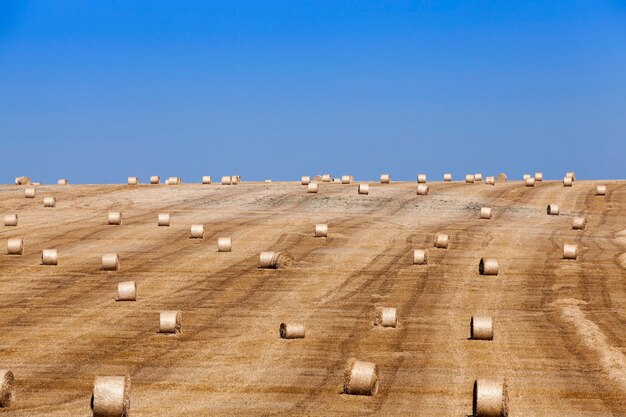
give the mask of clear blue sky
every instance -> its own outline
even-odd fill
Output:
[[[345,1],[78,1],[32,1],[4,1],[0,7],[0,182],[12,182],[16,175],[26,175],[48,183],[65,176],[72,182],[123,182],[127,176],[178,175],[188,182],[199,181],[201,175],[241,174],[244,179],[296,179],[303,175],[327,172],[371,179],[387,171],[396,179],[414,180],[419,171],[438,178],[447,170],[459,177],[467,172],[497,173],[503,171],[514,177],[540,169],[549,178],[560,178],[566,170],[575,170],[580,178],[626,178],[626,1]]]

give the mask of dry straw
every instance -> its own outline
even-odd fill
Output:
[[[58,253],[57,249],[44,249],[42,252],[42,265],[57,265],[58,263]]]
[[[224,185],[230,185],[232,184],[232,180],[231,176],[223,176],[221,180],[221,184]]]
[[[554,204],[550,204],[547,206],[547,210],[546,210],[548,215],[559,215],[559,209],[558,205]]]
[[[418,174],[417,177],[417,182],[420,183],[426,183],[427,179],[426,174]]]
[[[482,207],[480,211],[480,215],[479,218],[482,219],[491,219],[492,217],[492,209],[488,207]]]
[[[584,217],[575,217],[573,220],[572,224],[572,228],[576,230],[581,230],[585,229],[587,223],[587,219]]]
[[[434,245],[437,248],[447,249],[449,245],[449,236],[446,234],[440,233],[438,234],[437,234],[435,238]]]
[[[487,176],[486,179],[485,183],[486,185],[490,185],[494,186],[495,184],[495,177],[493,176]]]
[[[119,270],[120,264],[119,258],[118,254],[114,253],[110,253],[102,255],[102,270],[107,271],[115,271]]]
[[[307,193],[318,193],[319,189],[318,183],[314,182],[310,182],[307,186]]]
[[[118,283],[117,291],[118,295],[117,297],[117,301],[136,301],[137,295],[137,290],[135,281],[126,281]]]
[[[341,183],[344,184],[350,184],[352,179],[351,176],[347,175],[345,175],[341,177]]]
[[[201,224],[195,224],[190,226],[190,237],[196,239],[203,239],[204,235],[204,226]]]
[[[563,186],[566,187],[571,187],[573,183],[573,181],[572,177],[567,177],[567,176],[563,178]]]
[[[286,267],[290,265],[293,261],[293,256],[287,252],[277,251],[265,251],[260,253],[260,268],[267,269],[277,269]]]
[[[29,187],[24,190],[25,198],[35,198],[36,193],[36,189],[33,187]]]
[[[285,339],[296,339],[305,337],[305,328],[303,324],[281,323],[279,329],[280,338]]]
[[[309,185],[311,183],[311,179],[310,176],[302,176],[301,179],[301,185]]]
[[[504,173],[500,173],[499,175],[498,173],[497,181],[500,182],[507,182],[507,175]]]
[[[7,226],[17,226],[18,222],[18,215],[16,214],[8,214],[4,216],[4,225]]]
[[[482,182],[483,179],[482,174],[483,173],[478,173],[474,174],[475,181],[480,182]]]
[[[428,186],[425,184],[419,184],[417,188],[416,194],[419,195],[427,195],[429,191],[429,186]]]
[[[534,179],[539,182],[543,181],[543,174],[540,172],[536,172],[534,175]]]
[[[157,185],[155,184],[160,184],[160,176],[151,176],[150,179],[150,184]]]
[[[7,240],[7,254],[10,255],[21,255],[23,254],[24,248],[23,240],[19,238],[12,238]]]
[[[358,194],[364,195],[368,195],[369,193],[369,185],[367,184],[359,184],[358,187]]]
[[[166,182],[167,185],[180,185],[182,182],[181,178],[179,177],[172,176],[167,179]]]
[[[376,316],[374,324],[377,326],[396,328],[397,324],[397,312],[396,308],[382,307],[376,308]]]
[[[43,206],[45,207],[52,208],[56,206],[56,198],[52,196],[48,196],[43,199]]]
[[[572,181],[576,181],[576,177],[575,172],[567,172],[565,176],[566,177],[568,177],[572,179]]]
[[[14,389],[14,377],[13,373],[9,370],[4,369],[0,371],[0,407],[5,408],[11,406],[13,403],[15,398]]]
[[[604,185],[597,185],[596,190],[596,196],[605,196],[606,194],[606,186]]]
[[[206,185],[211,184],[212,184],[212,177],[210,176],[202,176],[202,184]]]
[[[473,174],[466,174],[465,178],[465,182],[468,184],[474,183],[475,182],[475,178]]]
[[[181,315],[180,311],[162,311],[160,314],[160,319],[159,332],[162,333],[176,334],[181,333]]]
[[[413,264],[416,265],[423,265],[428,263],[428,253],[426,250],[420,249],[415,249],[413,252]]]
[[[498,275],[498,271],[499,267],[497,259],[492,258],[481,258],[479,262],[479,271],[480,275]]]
[[[377,394],[379,382],[379,372],[378,367],[375,363],[356,360],[355,358],[350,358],[347,363],[344,372],[344,391],[346,394],[357,395],[363,395],[372,396]]]
[[[91,399],[91,406],[93,417],[127,417],[130,409],[130,395],[131,383],[130,376],[102,376],[96,377],[94,384],[93,393]]]
[[[128,185],[137,185],[139,182],[138,177],[128,177],[127,181]]]
[[[444,181],[448,182],[452,181],[452,174],[450,173],[444,173],[443,178]]]
[[[382,174],[380,177],[380,182],[383,184],[389,184],[391,180],[390,175],[391,174]]]
[[[57,182],[58,185],[68,185],[68,180],[66,179],[59,179]]]
[[[18,185],[28,185],[32,183],[31,179],[28,177],[23,176],[21,177],[16,177],[15,180],[15,184]]]
[[[527,180],[527,179],[531,178],[531,175],[529,174],[523,174],[523,180]]]
[[[163,226],[168,227],[170,224],[170,214],[168,213],[161,213],[159,214],[158,215],[158,220],[157,218],[158,224],[158,226]]]
[[[232,250],[232,239],[229,237],[219,237],[217,241],[217,248],[218,252],[231,252]]]
[[[530,177],[525,179],[525,183],[526,187],[535,187],[535,179],[532,177]]]
[[[470,321],[470,338],[473,340],[493,340],[493,324],[491,316],[481,316],[473,316]]]
[[[328,234],[328,225],[326,224],[316,224],[315,227],[315,237],[322,237],[326,238]]]
[[[508,417],[508,398],[506,382],[484,379],[478,379],[474,381],[473,394],[473,417]]]
[[[323,174],[321,178],[322,182],[332,182],[332,176],[329,174]]]
[[[577,245],[569,244],[564,244],[563,249],[563,259],[571,259],[575,260],[577,257]]]
[[[231,176],[231,183],[234,185],[238,185],[241,181],[241,177],[238,175],[234,175],[236,176]]]
[[[120,212],[109,212],[108,215],[108,224],[111,225],[121,225],[122,221],[122,213]]]

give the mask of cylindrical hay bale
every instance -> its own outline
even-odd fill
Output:
[[[426,183],[427,179],[426,174],[418,174],[417,177],[417,182],[422,184]]]
[[[369,194],[369,185],[367,184],[359,184],[358,187],[358,194],[367,195]]]
[[[318,193],[319,188],[318,184],[314,182],[310,182],[307,186],[307,193]]]
[[[572,228],[577,230],[581,230],[585,229],[587,223],[587,219],[584,217],[575,217],[573,220],[572,224]]]
[[[277,269],[285,267],[289,265],[294,261],[292,255],[286,252],[274,251],[265,251],[260,253],[260,268],[269,269]]]
[[[539,182],[543,181],[543,174],[540,172],[536,172],[534,175],[534,179]]]
[[[181,333],[181,315],[180,311],[162,311],[160,314],[160,322],[159,333],[167,333],[174,334]]]
[[[357,395],[362,395],[375,396],[378,390],[379,378],[379,371],[377,365],[374,363],[362,361],[351,358],[347,363],[344,372],[344,391],[346,394]]]
[[[182,181],[180,177],[171,176],[173,177],[169,177],[166,182],[167,185],[179,185],[183,182]]]
[[[413,253],[413,264],[418,265],[422,265],[427,264],[428,260],[428,253],[426,250],[420,249],[415,249]]]
[[[12,405],[14,401],[14,377],[13,373],[9,370],[0,370],[0,407],[3,408],[8,407]]]
[[[429,191],[429,187],[425,184],[419,184],[417,188],[417,190],[416,194],[419,195],[427,195]]]
[[[492,215],[492,209],[488,207],[482,207],[480,211],[480,215],[479,218],[482,219],[491,219]]]
[[[57,249],[44,249],[42,252],[42,265],[57,265],[58,263],[58,253]]]
[[[212,177],[210,176],[202,176],[202,184],[206,185],[211,184],[212,184]]]
[[[108,253],[110,254],[106,254],[102,255],[102,270],[109,271],[115,271],[119,270],[120,263],[119,259],[119,255],[115,253]]]
[[[566,187],[571,187],[573,183],[573,181],[572,177],[564,177],[563,180],[563,186]]]
[[[231,183],[232,185],[236,185],[240,183],[241,181],[241,179],[239,175],[234,175],[236,176],[231,176]]]
[[[452,181],[452,174],[450,173],[444,173],[443,178],[444,181],[448,182]]]
[[[108,224],[111,225],[121,225],[122,221],[122,213],[120,212],[109,212],[108,215]]]
[[[481,258],[479,264],[479,271],[480,275],[498,275],[498,271],[499,267],[497,259],[492,258]]]
[[[493,325],[492,318],[488,316],[472,316],[470,323],[470,338],[474,340],[493,340]]]
[[[476,182],[473,174],[466,174],[465,178],[465,182],[469,184]]]
[[[221,182],[222,185],[231,185],[232,183],[232,181],[231,176],[223,176]]]
[[[596,190],[596,195],[598,196],[602,196],[606,195],[606,186],[604,185],[597,185]]]
[[[231,252],[232,250],[232,239],[229,237],[219,237],[217,243],[218,252]]]
[[[574,259],[574,261],[577,257],[577,245],[569,244],[564,244],[563,251],[563,259]]]
[[[341,183],[344,184],[350,184],[351,182],[351,177],[347,175],[345,175],[341,177]]]
[[[31,184],[31,179],[28,177],[23,176],[21,177],[16,177],[15,182],[16,185],[26,185]]]
[[[332,182],[332,176],[329,174],[323,174],[322,177],[322,182]]]
[[[558,205],[554,204],[549,204],[547,207],[547,214],[550,215],[559,215],[559,209]]]
[[[301,324],[297,324],[281,323],[279,327],[279,334],[282,339],[290,339],[305,338],[305,327]]]
[[[376,316],[375,325],[379,325],[383,327],[396,327],[397,323],[397,312],[396,308],[381,307],[376,309]]]
[[[499,173],[498,176],[497,181],[500,182],[507,182],[507,175],[504,173]]]
[[[201,224],[195,224],[191,226],[190,230],[191,234],[191,238],[203,239],[204,235],[204,226]]]
[[[474,173],[474,178],[476,182],[482,182],[483,179],[482,174],[483,173],[476,173],[475,175]]]
[[[49,207],[51,208],[56,206],[56,198],[52,196],[49,196],[44,198],[43,203],[44,207]]]
[[[435,239],[434,246],[437,248],[447,249],[449,245],[449,236],[445,234],[440,233],[438,234],[437,234]]]
[[[33,187],[28,187],[30,188],[26,188],[24,192],[25,194],[25,198],[34,198],[36,194],[36,189]]]
[[[531,178],[531,175],[529,174],[523,174],[523,180],[527,180],[527,179]]]
[[[301,185],[309,185],[311,183],[311,179],[310,176],[302,176],[301,179]]]
[[[10,255],[22,255],[24,249],[23,240],[18,238],[12,238],[7,240],[7,254]]]
[[[160,176],[151,176],[150,179],[150,184],[160,184]]]
[[[91,398],[91,405],[93,417],[127,417],[130,409],[130,392],[131,382],[129,376],[100,376],[95,379],[92,397]]]
[[[18,222],[18,215],[16,214],[8,214],[4,216],[4,225],[7,226],[17,226]]]
[[[136,285],[135,281],[126,281],[118,283],[117,291],[118,291],[117,301],[136,301]]]
[[[495,177],[493,176],[487,176],[486,179],[485,184],[488,185],[495,185]]]
[[[525,183],[526,187],[534,187],[535,185],[535,179],[532,177],[530,177],[525,179]]]
[[[390,174],[382,174],[380,177],[380,182],[383,184],[389,184],[391,180],[390,178]]]
[[[508,417],[508,402],[506,385],[504,382],[484,379],[477,379],[474,384],[473,393],[473,417]]]
[[[572,179],[572,181],[576,181],[576,176],[574,172],[567,172],[566,175],[566,177],[568,177]]]
[[[169,227],[170,223],[170,214],[168,213],[162,213],[158,214],[158,226],[162,226]]]
[[[59,185],[68,185],[68,180],[66,179],[59,179],[57,183]]]
[[[127,181],[128,183],[128,185],[137,185],[139,182],[138,177],[128,177]]]
[[[322,237],[326,238],[328,234],[328,225],[326,224],[316,224],[315,227],[315,237]]]

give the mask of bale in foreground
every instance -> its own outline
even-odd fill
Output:
[[[321,237],[326,238],[328,235],[328,225],[326,224],[316,224],[315,227],[315,232],[314,236],[317,237]]]
[[[470,321],[470,338],[473,340],[493,340],[493,322],[491,317],[487,316],[473,316]]]
[[[293,256],[287,252],[275,251],[265,251],[260,253],[260,268],[267,269],[277,269],[285,267],[290,265],[293,261]]]
[[[204,228],[202,224],[195,224],[191,226],[190,231],[190,238],[195,239],[203,239],[204,235]]]
[[[498,275],[499,266],[497,260],[493,258],[481,258],[479,264],[479,271],[480,275]]]
[[[577,259],[577,245],[569,244],[564,244],[563,251],[563,259],[573,259],[573,260]]]
[[[108,253],[110,254],[106,254],[102,255],[102,270],[107,271],[115,271],[119,270],[119,257],[117,253]]]
[[[16,214],[8,214],[4,216],[4,225],[7,226],[17,226],[18,222],[18,215]]]
[[[170,214],[168,213],[159,213],[157,218],[158,226],[170,227]]]
[[[13,404],[15,396],[14,393],[14,377],[13,373],[9,370],[3,369],[5,370],[0,370],[0,407],[3,408],[11,406]]]
[[[479,218],[482,219],[491,219],[492,215],[492,209],[488,207],[482,207],[480,211],[480,215]]]
[[[117,301],[136,301],[136,285],[135,281],[127,281],[118,283],[118,294]]]
[[[447,249],[449,245],[449,236],[445,234],[440,233],[436,236],[435,240],[434,245],[437,248]]]
[[[232,239],[229,237],[219,237],[217,243],[218,252],[231,252],[232,250]]]
[[[554,204],[549,204],[546,210],[548,215],[559,215],[559,209],[558,205]]]
[[[281,323],[279,327],[279,334],[282,339],[290,339],[305,338],[305,329],[304,325],[300,324],[293,324]]]
[[[7,244],[7,254],[10,255],[22,255],[23,253],[24,247],[23,240],[18,238],[11,238],[13,239],[8,239]]]
[[[128,416],[130,405],[130,389],[131,385],[130,376],[104,376],[96,377],[94,384],[93,392],[91,398],[91,406],[93,417],[124,417]]]
[[[377,366],[375,363],[356,360],[355,358],[350,358],[347,363],[344,372],[344,393],[354,395],[362,395],[373,396],[377,394],[379,383],[379,371]]]
[[[502,381],[491,380],[487,379],[478,379],[474,381],[473,396],[473,417],[508,417],[508,397],[506,383]]]
[[[390,327],[395,328],[397,325],[397,312],[396,308],[381,307],[376,309],[376,317],[374,323],[375,326]]]
[[[57,265],[58,263],[58,253],[57,249],[44,249],[42,252],[42,265]]]
[[[160,318],[159,333],[177,334],[181,332],[181,315],[180,311],[162,311],[160,314]]]
[[[415,249],[413,255],[413,264],[416,265],[422,265],[427,264],[428,260],[428,253],[426,250],[420,249]]]
[[[359,184],[358,187],[358,194],[364,195],[368,195],[369,193],[369,185],[367,184]]]
[[[572,228],[576,230],[584,230],[586,226],[587,222],[587,219],[584,217],[575,217],[573,220],[572,224]]]

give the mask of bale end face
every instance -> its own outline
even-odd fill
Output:
[[[374,325],[384,327],[390,327],[395,328],[397,325],[397,312],[396,308],[381,307],[376,309],[376,315]]]
[[[93,391],[91,398],[91,406],[93,417],[124,417],[128,416],[130,405],[130,391],[131,383],[130,376],[102,376],[95,379]]]
[[[498,275],[499,266],[497,260],[493,258],[481,258],[479,264],[479,275]]]
[[[482,379],[478,379],[474,381],[473,394],[473,417],[508,417],[508,397],[506,381],[501,382],[492,380]]]
[[[13,373],[9,370],[0,370],[0,408],[4,408],[9,407],[13,404],[15,399],[14,386],[14,377]]]
[[[305,329],[304,325],[300,324],[293,324],[281,323],[279,327],[279,332],[280,338],[285,339],[292,339],[305,338]]]
[[[360,395],[373,396],[377,394],[379,383],[379,373],[378,366],[374,363],[356,360],[355,358],[350,358],[347,363],[344,372],[344,393],[352,395]]]

